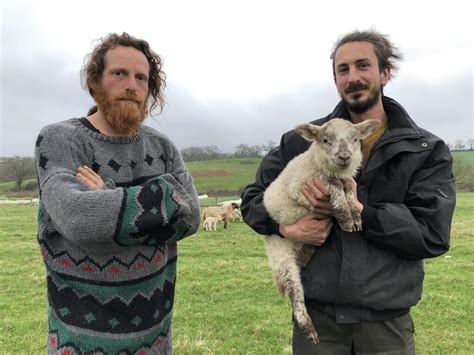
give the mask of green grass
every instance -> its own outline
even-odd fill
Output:
[[[209,193],[209,191],[237,191],[242,188],[255,179],[255,175],[260,159],[228,159],[226,160],[203,161],[197,162],[187,162],[186,165],[192,176],[197,190],[200,194]]]
[[[462,159],[463,161],[471,163],[473,166],[474,164],[474,151],[453,151],[452,154],[454,159]]]
[[[278,354],[291,353],[291,311],[287,300],[280,298],[271,280],[271,275],[267,264],[262,240],[243,223],[233,221],[225,231],[220,223],[217,232],[206,232],[201,229],[197,234],[180,242],[176,299],[173,322],[174,352],[180,354]],[[452,231],[451,248],[448,255],[425,261],[426,276],[422,301],[412,310],[416,326],[417,354],[468,354],[474,352],[474,339],[472,319],[474,294],[472,285],[474,266],[474,234],[472,226],[474,205],[474,193],[459,193]],[[36,241],[36,206],[0,206],[0,312],[2,319],[0,323],[0,354],[44,354],[47,328],[46,318],[45,274]]]
[[[15,187],[15,185],[16,185],[14,181],[10,181],[6,182],[0,182],[0,197],[6,195],[8,190],[9,190]],[[34,179],[28,179],[23,182],[22,186],[26,185],[27,183],[36,181],[36,178],[32,178]]]

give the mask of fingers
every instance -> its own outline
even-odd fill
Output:
[[[95,173],[92,169],[87,166],[82,166],[78,168],[78,172],[82,174],[82,175],[91,180],[94,181],[102,180],[99,175]]]
[[[317,213],[322,214],[326,216],[334,214],[332,205],[330,199],[329,191],[320,180],[308,180],[302,185],[301,191],[304,197],[308,200],[309,204],[313,207],[313,211]]]
[[[304,184],[306,188],[310,190],[318,200],[329,201],[330,199],[330,192],[328,188],[321,180],[315,179],[310,179],[312,180],[307,180]]]
[[[308,214],[300,219],[295,224],[287,226],[280,224],[280,233],[288,239],[308,244],[319,246],[323,244],[330,233],[333,223],[331,218],[327,218],[319,219],[319,214]]]
[[[103,190],[105,185],[101,177],[97,174],[90,168],[86,166],[81,166],[80,168],[79,166],[77,173],[76,172],[76,177],[93,191],[98,190]]]

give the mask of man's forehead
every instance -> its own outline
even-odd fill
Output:
[[[364,60],[376,60],[377,58],[373,44],[369,42],[349,42],[340,46],[337,50],[335,56],[335,65],[348,64]]]
[[[149,69],[149,64],[147,59],[145,55],[140,51],[132,47],[116,46],[107,51],[105,57],[105,65],[110,66],[117,67],[134,65],[139,67],[143,70],[148,71]]]

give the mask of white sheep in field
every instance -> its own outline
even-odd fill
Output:
[[[221,217],[214,217],[210,216],[206,218],[203,223],[203,226],[206,231],[212,231],[212,230],[216,231],[218,222],[221,221]]]
[[[311,212],[312,208],[301,191],[302,184],[306,181],[312,179],[320,179],[328,186],[330,193],[330,200],[334,210],[336,219],[343,230],[351,232],[361,230],[362,224],[361,217],[356,205],[352,190],[353,179],[362,162],[361,140],[369,136],[380,122],[374,120],[368,120],[355,124],[343,119],[332,119],[320,127],[309,123],[298,125],[294,130],[312,143],[308,150],[292,159],[278,177],[269,185],[264,194],[264,206],[272,218],[280,224],[291,225],[297,222],[301,218]],[[269,263],[280,293],[285,293],[289,296],[295,320],[299,327],[311,342],[315,343],[319,341],[317,333],[305,307],[304,294],[300,276],[300,267],[305,266],[314,252],[314,246],[288,240],[277,235],[270,235],[264,237]]]
[[[238,218],[240,221],[241,222],[243,221],[242,214],[241,215],[241,211],[238,207],[237,209],[234,209],[233,214],[232,221],[234,221]]]
[[[224,227],[226,230],[227,226],[227,221],[231,219],[233,216],[233,210],[239,207],[236,203],[232,202],[227,202],[229,203],[225,203],[221,206],[212,206],[206,207],[203,211],[203,222],[208,216],[215,217],[221,217],[221,218],[224,222]]]

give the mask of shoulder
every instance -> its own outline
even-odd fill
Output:
[[[58,122],[44,126],[41,130],[40,133],[47,134],[56,133],[54,132],[68,133],[72,133],[77,130],[78,126],[80,123],[78,118],[74,118],[66,120],[59,122]]]
[[[423,139],[422,145],[426,146],[426,148],[433,152],[435,156],[442,158],[442,156],[447,157],[451,157],[451,153],[448,146],[444,141],[444,140],[431,132],[423,128],[419,127],[419,129],[422,135],[422,141]]]
[[[48,141],[56,145],[61,145],[61,142],[72,142],[74,136],[76,136],[79,132],[80,121],[76,118],[72,118],[67,120],[47,125],[42,128],[38,134],[36,145],[38,147],[40,142],[46,142]]]
[[[165,134],[149,126],[143,125],[142,128],[146,140],[153,145],[157,147],[160,147],[170,155],[175,155],[178,150],[174,142]]]
[[[173,144],[172,140],[165,134],[149,126],[143,125],[142,128],[144,135],[147,139],[156,141],[160,142],[164,144]]]

